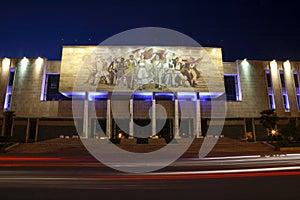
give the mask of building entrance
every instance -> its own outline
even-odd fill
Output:
[[[158,126],[156,132],[158,136],[158,137],[163,138],[165,138],[167,142],[168,141],[172,140],[174,138],[173,129],[173,119],[167,118],[169,119],[166,119],[165,123],[162,129],[160,130],[158,130]],[[155,119],[157,120],[157,124],[159,124],[160,122],[158,121],[161,121],[161,123],[165,120],[161,119]]]

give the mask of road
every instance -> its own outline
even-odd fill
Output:
[[[182,159],[175,162],[170,166],[156,172],[144,174],[129,174],[116,171],[107,167],[88,156],[80,157],[58,156],[40,155],[36,156],[28,155],[4,155],[0,157],[0,193],[1,199],[82,199],[170,199],[278,199],[300,199],[300,155],[280,155],[268,157],[253,156],[199,159]]]

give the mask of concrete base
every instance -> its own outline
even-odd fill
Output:
[[[166,143],[165,139],[163,138],[159,138],[155,139],[148,139],[148,144],[160,144],[165,145]]]
[[[126,138],[122,138],[120,141],[120,144],[131,145],[135,145],[137,143],[137,139],[135,138],[129,138],[131,139]]]
[[[278,150],[283,151],[300,151],[300,147],[280,147],[280,149]]]

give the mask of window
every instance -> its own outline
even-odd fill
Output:
[[[9,76],[8,86],[12,86],[13,85],[14,77],[15,72],[14,69],[11,69]]]
[[[266,70],[266,77],[268,90],[269,104],[269,108],[271,109],[275,109],[274,93],[272,86],[272,82],[271,75],[269,70]]]
[[[239,100],[239,90],[237,78],[237,75],[224,75],[224,82],[225,86],[226,100],[229,101],[235,101]]]
[[[271,76],[269,71],[267,71],[266,76],[267,81],[267,85],[268,87],[272,87],[272,85]]]
[[[287,95],[283,95],[283,101],[285,110],[290,110],[290,108],[288,100],[288,96]]]
[[[294,83],[296,88],[299,88],[299,83],[298,79],[299,81],[298,76],[297,70],[296,72],[295,70],[293,76],[294,74]]]
[[[282,87],[285,88],[285,83],[284,74],[283,70],[280,70],[280,79]]]
[[[58,98],[59,81],[60,76],[57,74],[47,74],[47,83],[46,92],[47,90],[46,99],[49,100],[57,100]]]
[[[284,109],[287,111],[291,110],[290,109],[289,101],[288,96],[288,95],[285,83],[284,72],[283,70],[280,70],[280,79],[282,87],[283,103]]]
[[[16,69],[12,68],[11,67],[8,79],[8,84],[6,88],[6,92],[4,106],[4,110],[9,110],[10,108],[11,103],[12,89],[14,80],[15,70]]]
[[[300,94],[299,81],[298,72],[296,71],[295,70],[293,74],[294,76],[294,82],[296,90],[297,100],[298,109],[300,109]]]
[[[274,95],[270,95],[269,93],[269,108],[271,109],[275,109]]]
[[[71,99],[67,97],[66,97],[59,92],[59,88],[60,74],[46,74],[45,90],[43,100],[51,101],[52,100],[62,100]]]

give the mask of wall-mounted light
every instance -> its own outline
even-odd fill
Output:
[[[20,69],[20,73],[25,73],[27,68],[29,64],[29,59],[26,58],[26,57],[22,57],[24,58],[20,61],[20,67],[19,65]]]
[[[42,66],[42,65],[44,61],[41,57],[38,57],[35,62],[36,67],[38,67]]]
[[[24,58],[21,60],[21,66],[27,66],[29,62],[29,61],[26,57],[22,57]]]
[[[4,58],[2,61],[2,66],[3,70],[8,70],[9,69],[11,60],[8,58]]]
[[[241,62],[241,64],[243,67],[247,67],[250,66],[250,65],[246,58]]]
[[[277,69],[277,64],[276,60],[274,60],[270,62],[271,71],[273,68],[274,70]]]
[[[291,65],[288,59],[286,62],[285,60],[284,64],[283,62],[284,68],[291,69]]]
[[[39,74],[42,68],[44,61],[45,60],[39,57],[35,60],[35,70],[36,74]]]

